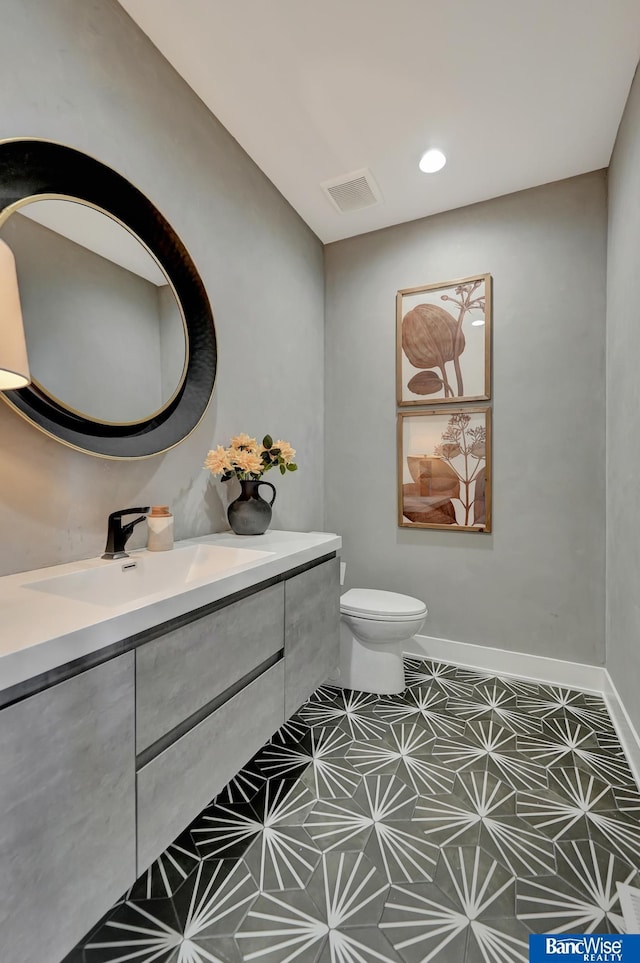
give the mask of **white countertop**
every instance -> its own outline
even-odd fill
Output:
[[[341,538],[335,534],[270,531],[260,536],[237,536],[230,532],[176,542],[175,550],[188,546],[213,545],[260,550],[271,554],[207,580],[176,586],[175,590],[146,596],[120,605],[98,604],[94,601],[78,600],[35,591],[30,585],[44,579],[106,565],[122,565],[122,561],[84,560],[0,578],[0,691],[23,682],[174,618],[248,588],[341,549]],[[149,554],[145,549],[129,553],[131,559],[142,558]]]

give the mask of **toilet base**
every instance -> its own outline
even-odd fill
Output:
[[[367,643],[359,639],[351,630],[344,620],[340,622],[340,681],[343,688],[378,694],[401,694],[406,687],[402,646],[402,642],[395,640],[384,642]]]

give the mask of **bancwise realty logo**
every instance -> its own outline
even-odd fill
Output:
[[[583,934],[557,936],[536,934],[529,937],[529,955],[530,963],[547,963],[547,961],[580,961],[580,963],[640,963],[640,934],[611,935]]]

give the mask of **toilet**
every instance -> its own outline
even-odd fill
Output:
[[[397,694],[405,689],[403,654],[404,644],[422,629],[427,615],[427,607],[423,602],[411,597],[391,592],[368,589],[350,589],[340,597],[340,682],[343,688],[379,694]]]

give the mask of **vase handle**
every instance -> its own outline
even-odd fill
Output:
[[[257,484],[262,485],[266,485],[272,489],[273,495],[272,500],[268,503],[270,507],[274,504],[276,497],[277,493],[275,487],[270,483],[262,480]]]

